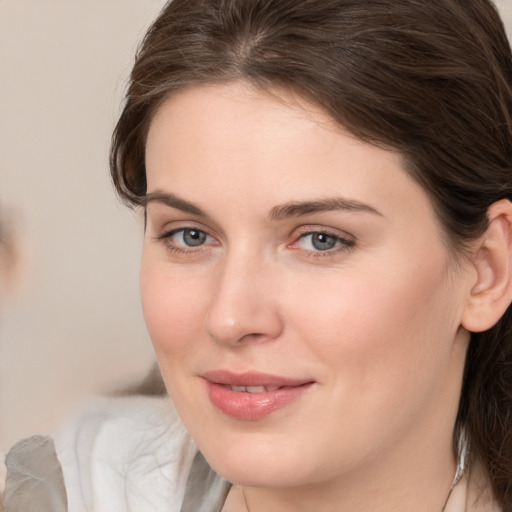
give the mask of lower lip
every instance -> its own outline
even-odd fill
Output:
[[[231,417],[242,420],[258,420],[270,415],[274,412],[281,409],[295,401],[313,385],[313,383],[308,383],[300,386],[286,387],[273,391],[269,391],[260,393],[238,392],[232,391],[229,387],[207,381],[208,394],[211,402],[220,410],[225,414]]]

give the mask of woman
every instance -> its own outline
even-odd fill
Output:
[[[482,0],[390,1],[175,1],[166,7],[147,35],[135,62],[125,106],[114,136],[111,163],[116,189],[130,203],[144,206],[147,222],[141,274],[142,297],[146,319],[167,389],[187,429],[214,470],[233,483],[224,510],[442,510],[454,488],[464,495],[468,510],[512,510],[511,380],[510,279],[512,58],[504,30],[492,3]],[[471,446],[463,478],[455,479],[457,446]]]
[[[145,316],[167,391],[194,443],[162,402],[147,407],[141,397],[114,407],[108,402],[59,446],[66,482],[79,482],[80,494],[93,510],[120,510],[134,502],[133,510],[270,511],[512,511],[512,373],[511,304],[512,148],[512,58],[502,23],[489,0],[303,0],[172,0],[146,34],[133,69],[124,108],[112,139],[111,170],[120,197],[145,210],[146,230],[141,269],[141,288]],[[114,505],[114,473],[100,473],[107,464],[111,468],[136,468],[135,484],[117,483],[123,498]]]

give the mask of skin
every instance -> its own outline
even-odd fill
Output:
[[[230,481],[243,486],[250,511],[441,511],[455,471],[452,437],[469,334],[461,325],[477,275],[470,261],[454,259],[426,192],[403,170],[401,156],[355,139],[319,109],[284,91],[260,92],[243,83],[192,88],[167,99],[154,118],[148,134],[146,160],[148,185],[147,224],[141,267],[141,289],[145,317],[168,391],[187,428],[213,468]],[[257,371],[316,382],[298,400],[264,418],[253,421],[233,419],[220,411],[209,400],[202,374],[219,368],[236,372]],[[309,213],[300,208],[282,207],[331,199],[327,210]],[[205,233],[199,245],[191,246],[186,228]],[[244,510],[239,486],[234,488],[232,510]],[[334,247],[319,250],[318,233]]]

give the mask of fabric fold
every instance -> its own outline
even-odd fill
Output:
[[[5,461],[7,472],[3,502],[3,512],[68,512],[67,496],[62,469],[57,456],[53,440],[48,436],[37,435],[20,441],[13,446],[6,456]]]

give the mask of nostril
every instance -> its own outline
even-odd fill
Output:
[[[255,341],[257,340],[265,337],[265,334],[263,333],[250,333],[248,334],[243,336],[240,340],[240,342],[249,341]]]

